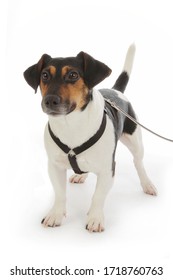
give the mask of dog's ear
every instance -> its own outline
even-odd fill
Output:
[[[51,56],[44,54],[40,59],[37,64],[35,64],[31,66],[27,69],[26,69],[24,73],[24,77],[27,82],[35,91],[36,94],[37,90],[37,89],[39,85],[40,81],[40,75],[43,68],[45,67],[46,63],[51,60]]]
[[[94,86],[98,84],[103,80],[110,75],[112,71],[108,66],[101,62],[95,59],[91,56],[84,52],[80,52],[77,56],[77,57],[81,62],[82,60],[84,75],[84,80],[89,89],[93,88]]]

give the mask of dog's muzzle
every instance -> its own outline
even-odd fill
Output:
[[[58,114],[59,112],[59,108],[61,101],[60,97],[56,95],[48,95],[44,97],[42,101],[42,108],[44,112],[51,115]]]
[[[57,95],[50,95],[52,94],[45,96],[42,101],[42,108],[45,113],[49,115],[55,116],[56,115],[64,115],[68,114],[73,111],[76,107],[76,104],[71,104],[68,102],[62,102],[61,97]]]
[[[49,95],[45,97],[44,100],[44,104],[46,108],[51,110],[56,111],[61,101],[59,96],[55,95]]]

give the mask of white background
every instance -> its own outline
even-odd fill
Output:
[[[84,185],[72,185],[67,182],[67,217],[63,222],[62,226],[54,229],[50,228],[46,229],[41,226],[40,222],[53,203],[53,193],[47,173],[47,159],[43,144],[43,130],[48,118],[42,112],[40,104],[41,100],[39,92],[35,95],[32,89],[28,86],[23,78],[23,71],[31,65],[37,62],[43,53],[47,53],[53,56],[74,56],[82,50],[107,64],[114,71],[110,77],[97,87],[111,87],[122,68],[126,51],[130,43],[135,42],[137,49],[133,71],[126,92],[127,96],[133,105],[141,122],[160,133],[173,138],[173,114],[172,105],[173,85],[172,81],[173,77],[172,67],[173,63],[173,22],[171,1],[137,1],[114,0],[99,1],[89,0],[85,1],[73,0],[60,1],[50,0],[31,1],[10,0],[7,9],[8,16],[7,25],[7,39],[6,54],[1,55],[6,58],[6,80],[1,81],[1,87],[5,82],[5,88],[1,93],[1,158],[3,165],[1,191],[1,253],[3,257],[3,263],[1,273],[5,279],[13,279],[9,271],[16,265],[21,268],[29,267],[42,268],[62,268],[66,265],[72,268],[92,268],[102,270],[93,277],[85,276],[78,277],[78,279],[102,279],[104,266],[164,266],[164,277],[151,276],[141,277],[141,279],[160,279],[169,280],[171,274],[171,263],[173,263],[172,234],[173,208],[172,204],[173,186],[173,144],[159,139],[143,131],[143,135],[145,146],[145,164],[149,174],[158,189],[159,196],[151,197],[143,194],[133,165],[131,156],[121,144],[118,146],[116,158],[117,163],[115,184],[108,197],[105,208],[106,230],[100,234],[90,234],[85,229],[86,214],[90,204],[96,178],[91,174]],[[140,277],[124,276],[119,279],[140,279]],[[56,279],[52,277],[38,277],[34,279]],[[33,279],[31,276],[25,276],[21,279]],[[74,275],[63,279],[76,279]],[[114,279],[115,275],[109,278]]]

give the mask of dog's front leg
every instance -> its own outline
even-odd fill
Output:
[[[56,164],[49,161],[48,166],[49,176],[53,186],[55,194],[55,199],[54,204],[52,208],[47,215],[42,221],[42,224],[47,227],[51,227],[60,226],[63,218],[66,214],[66,170],[64,169],[60,169]]]
[[[105,173],[100,173],[97,178],[96,190],[95,191],[93,196],[92,201],[89,212],[88,211],[88,216],[86,228],[90,232],[102,232],[104,229],[104,216],[103,212],[104,204],[106,197],[113,183],[112,172],[103,172]]]

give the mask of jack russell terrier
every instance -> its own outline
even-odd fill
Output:
[[[140,127],[110,105],[109,101],[114,102],[136,120],[136,117],[132,106],[123,94],[129,79],[133,63],[135,52],[135,46],[131,45],[128,49],[123,69],[112,89],[106,89],[96,90],[94,87],[104,79],[110,75],[111,69],[103,63],[95,59],[86,53],[80,52],[76,57],[58,58],[53,58],[45,53],[38,62],[30,67],[24,72],[24,76],[27,82],[36,92],[39,85],[42,97],[42,109],[48,116],[48,124],[46,125],[44,138],[46,151],[48,156],[48,170],[51,182],[53,186],[55,194],[55,201],[52,208],[42,221],[42,225],[51,227],[60,226],[63,218],[66,214],[66,179],[67,169],[72,168],[75,174],[70,177],[70,183],[83,183],[87,176],[88,172],[94,172],[97,176],[97,182],[91,205],[88,214],[86,228],[89,232],[102,232],[104,229],[104,217],[103,210],[106,197],[113,183],[115,168],[115,152],[118,140],[125,144],[132,154],[135,167],[139,176],[140,182],[144,192],[151,195],[157,195],[156,189],[146,173],[143,163],[143,154],[144,154]]]

